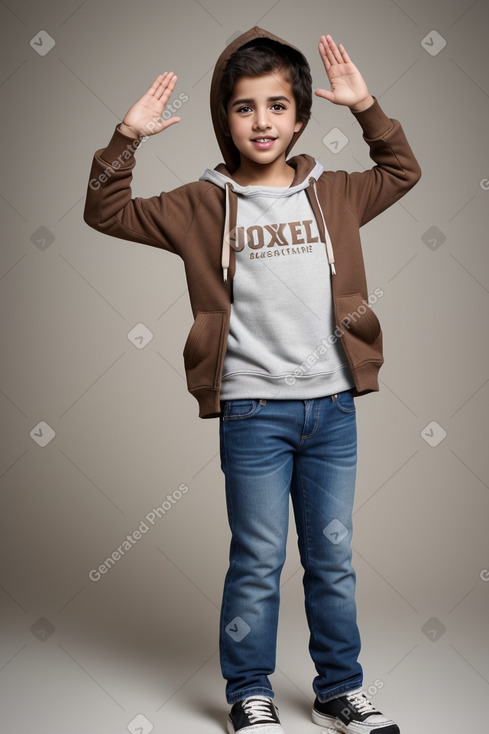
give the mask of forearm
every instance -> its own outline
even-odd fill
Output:
[[[131,200],[131,190],[132,170],[135,164],[134,152],[140,143],[135,139],[124,135],[118,125],[106,148],[97,151],[92,162],[85,204],[84,217],[86,223],[98,230],[119,236],[110,229],[118,226],[115,217]]]

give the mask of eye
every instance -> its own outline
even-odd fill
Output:
[[[283,104],[279,103],[275,103],[272,105],[272,109],[275,111],[282,111],[286,109],[286,108]]]
[[[251,111],[251,107],[246,105],[245,106],[239,107],[236,111],[239,113],[247,113]]]

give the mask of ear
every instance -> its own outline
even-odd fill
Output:
[[[297,121],[294,127],[294,133],[295,133],[299,132],[302,128],[303,126],[303,122],[301,121]]]

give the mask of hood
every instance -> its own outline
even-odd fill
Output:
[[[291,159],[287,162],[295,169],[295,174],[294,179],[291,185],[286,187],[248,186],[240,186],[233,178],[229,171],[224,164],[220,164],[214,169],[206,169],[200,178],[203,181],[208,181],[224,189],[228,183],[234,193],[243,196],[253,196],[268,190],[272,192],[275,197],[291,196],[308,187],[311,183],[311,179],[317,181],[324,169],[321,163],[308,155],[302,154]]]
[[[211,83],[210,98],[211,115],[215,134],[227,168],[231,173],[235,171],[239,164],[239,153],[230,136],[225,133],[220,124],[218,112],[218,91],[225,66],[230,56],[243,45],[257,38],[267,38],[282,43],[303,56],[302,52],[291,44],[270,32],[259,27],[255,26],[233,40],[224,50],[219,57],[216,63]],[[305,128],[307,123],[304,123],[299,131],[295,133],[286,151],[288,154]]]

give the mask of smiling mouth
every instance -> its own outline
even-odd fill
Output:
[[[257,142],[262,143],[271,142],[275,140],[277,138],[269,137],[260,137],[258,138],[252,139],[253,142]]]

